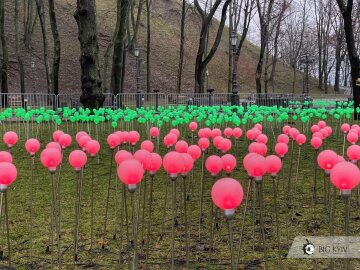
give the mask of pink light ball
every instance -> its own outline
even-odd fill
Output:
[[[317,137],[323,140],[324,138],[323,134],[320,132],[315,132],[314,134],[313,132],[312,138]]]
[[[211,132],[211,137],[214,138],[218,136],[221,136],[222,134],[221,130],[218,128],[214,128]]]
[[[224,139],[223,139],[219,142],[218,147],[222,152],[222,153],[226,153],[227,152],[231,149],[232,145],[231,140],[226,138]]]
[[[208,138],[212,137],[212,130],[209,128],[204,128],[203,131],[205,138],[206,138],[210,139]]]
[[[205,166],[208,172],[213,176],[219,175],[217,174],[220,172],[221,172],[223,166],[223,162],[221,158],[219,156],[213,155],[207,158],[205,162]]]
[[[59,143],[55,142],[51,142],[47,144],[45,148],[47,149],[48,148],[53,148],[59,151],[60,152],[62,151],[61,146],[60,147]]]
[[[119,165],[124,161],[129,159],[133,159],[133,155],[129,152],[125,150],[122,150],[118,151],[115,155],[115,160],[117,164],[118,165]]]
[[[185,153],[181,153],[181,155],[183,159],[184,164],[183,166],[182,173],[181,171],[182,176],[186,176],[193,168],[194,164],[194,160],[193,159],[189,154]]]
[[[350,161],[355,162],[359,160],[360,160],[360,146],[358,145],[352,145],[348,147],[346,153]]]
[[[283,143],[288,144],[289,142],[289,137],[285,134],[280,134],[277,138],[277,143]]]
[[[269,173],[273,177],[277,175],[280,170],[282,166],[282,162],[280,158],[278,156],[272,155],[270,155],[265,158],[267,167],[267,173]]]
[[[76,141],[77,141],[77,143],[80,138],[81,137],[87,135],[85,136],[89,136],[87,132],[83,131],[79,131],[79,133],[78,131],[75,137]]]
[[[228,138],[230,138],[233,134],[233,130],[230,128],[225,128],[224,131],[224,135]]]
[[[149,151],[145,150],[139,150],[134,153],[133,158],[140,162],[142,165],[145,170],[146,168],[151,161],[151,155]]]
[[[204,151],[209,147],[210,143],[210,141],[206,138],[200,138],[198,142],[198,145],[202,151]]]
[[[282,130],[283,134],[287,134],[285,135],[289,134],[289,132],[291,128],[291,127],[287,125],[283,127]]]
[[[152,127],[151,129],[150,127],[150,135],[153,139],[154,138],[158,137],[160,132],[159,130],[160,129],[156,127]]]
[[[206,137],[205,134],[204,129],[199,129],[198,133],[198,137],[201,138],[205,138]]]
[[[318,125],[320,129],[324,128],[326,126],[326,122],[321,120],[322,121],[319,121],[317,125]]]
[[[165,136],[164,137],[163,141],[166,147],[169,148],[173,146],[177,141],[178,137],[174,133],[170,133]]]
[[[213,144],[216,149],[219,149],[219,144],[222,139],[223,141],[223,137],[221,136],[217,136],[213,138]]]
[[[120,139],[118,135],[114,133],[113,133],[109,135],[108,134],[107,141],[107,142],[110,148],[113,149],[117,147],[120,143]],[[80,139],[85,137],[86,138],[85,136],[81,137]],[[86,143],[85,146],[84,148],[86,148]]]
[[[344,133],[348,133],[350,129],[350,125],[346,123],[345,123],[341,125],[341,129],[343,132]]]
[[[33,156],[37,153],[40,148],[40,142],[36,139],[30,138],[32,139],[28,139],[25,143],[25,148],[28,153],[32,156]]]
[[[320,148],[323,142],[323,140],[321,138],[317,137],[313,137],[310,142],[312,147],[315,149],[316,149]]]
[[[130,192],[134,192],[136,188],[136,186],[142,179],[144,175],[144,171],[143,167],[140,162],[134,159],[129,159],[124,161],[118,166],[117,170],[117,174],[120,181],[127,185]]]
[[[0,162],[4,162],[13,163],[13,158],[11,154],[9,152],[5,151],[0,151]]]
[[[43,150],[40,155],[40,160],[43,166],[49,169],[50,172],[53,173],[56,171],[56,167],[60,164],[62,160],[62,156],[60,151],[58,149],[54,148],[47,148]]]
[[[199,146],[195,145],[191,145],[187,150],[187,153],[195,160],[197,160],[201,155],[201,150]]]
[[[189,130],[190,128],[191,132],[195,132],[193,131],[197,130],[198,126],[196,122],[190,122],[189,125]]]
[[[223,169],[227,174],[230,174],[235,168],[237,164],[237,160],[236,159],[233,155],[229,154],[226,154],[221,157],[222,161]]]
[[[234,128],[233,131],[233,135],[235,139],[238,139],[242,136],[242,132],[243,133],[241,128]]]
[[[234,179],[230,178],[223,178],[216,181],[213,186],[211,192],[211,196],[214,204],[219,208],[225,211],[225,215],[231,217],[234,213],[235,209],[240,205],[243,199],[243,189],[240,183]]]
[[[172,129],[171,129],[169,133],[175,134],[177,138],[177,140],[180,136],[180,131],[178,129],[174,128]]]
[[[256,142],[266,144],[268,142],[268,138],[265,134],[261,134],[256,137]]]
[[[267,166],[265,158],[261,155],[257,154],[255,154],[244,160],[244,166],[248,174],[249,175],[253,177],[255,181],[260,181],[262,180],[262,176],[266,173],[267,169]]]
[[[17,142],[18,140],[18,136],[15,132],[11,131],[6,132],[3,136],[3,140],[6,145],[10,148],[14,146]]]
[[[305,144],[306,140],[306,136],[304,134],[300,134],[296,136],[296,139],[295,139],[298,145],[301,146],[304,144]]]
[[[184,166],[184,162],[181,154],[177,152],[173,151],[171,151],[166,154],[163,159],[163,166],[166,172],[169,174],[170,178],[175,179],[176,179],[177,175],[182,172]]]
[[[86,146],[89,141],[91,140],[90,136],[86,135],[82,136],[77,140],[79,141],[77,141],[80,148],[85,151],[86,150]],[[118,140],[119,140],[117,135],[116,134],[112,134],[112,137],[116,137],[117,139]]]
[[[311,127],[311,131],[312,133],[319,132],[320,131],[320,127],[317,125],[312,125]]]
[[[262,131],[262,125],[258,123],[256,124],[255,124],[254,128],[258,129],[258,130]]]
[[[53,132],[52,137],[55,142],[58,142],[60,136],[64,134],[64,132],[60,130],[55,130],[57,131]]]
[[[247,131],[246,134],[247,139],[251,141],[255,139],[255,134],[253,129],[251,129]]]
[[[354,132],[349,132],[346,137],[347,141],[352,144],[355,144],[358,140],[358,134]]]
[[[183,140],[178,141],[175,145],[175,151],[176,151],[180,153],[187,153],[187,151],[188,147],[189,147],[187,142]]]
[[[145,150],[151,153],[151,151],[152,153],[154,149],[154,145],[150,140],[146,140],[142,142],[140,146],[140,149]]]
[[[150,153],[150,161],[147,165],[146,170],[150,172],[150,175],[153,175],[161,168],[162,164],[162,159],[160,155],[156,153]]]
[[[296,138],[300,133],[298,130],[299,129],[293,128],[292,127],[289,131],[289,134],[292,139],[295,140]]]
[[[266,155],[268,149],[266,145],[264,143],[260,143],[254,142],[249,145],[248,150],[251,153],[256,153],[263,156]]]
[[[12,163],[8,162],[0,162],[0,192],[2,192],[6,191],[7,187],[13,183],[16,180],[17,176],[17,170],[15,166]]]
[[[350,162],[341,162],[337,164],[336,164],[331,171],[330,175],[330,179],[334,186],[342,191],[342,194],[346,195],[350,195],[351,190],[355,188],[360,182],[360,172],[358,167],[352,163]]]
[[[137,144],[137,143],[140,139],[140,134],[136,131],[130,131],[128,134],[128,140],[133,146]]]
[[[328,130],[324,129],[321,129],[319,132],[322,134],[324,139],[326,139],[329,135]]]
[[[98,141],[96,140],[89,140],[86,145],[86,152],[87,152],[93,157],[98,153],[100,149],[100,145]]]
[[[321,167],[327,173],[329,173],[336,164],[338,161],[338,156],[334,151],[330,150],[325,150],[321,152],[320,152],[317,158],[317,162],[320,168]]]
[[[87,157],[85,153],[83,151],[79,150],[73,150],[70,154],[68,159],[69,163],[75,170],[75,171],[80,172],[81,170],[85,165],[87,161]]]
[[[57,142],[59,143],[62,149],[64,149],[71,145],[72,141],[72,139],[70,135],[68,134],[61,134]]]
[[[275,153],[278,155],[282,158],[287,154],[288,150],[288,145],[284,143],[277,143],[275,146]]]

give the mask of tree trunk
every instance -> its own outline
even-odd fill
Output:
[[[24,1],[24,41],[25,47],[26,49],[30,49],[30,45],[33,32],[36,21],[37,16],[33,16],[36,10],[36,6],[34,4],[34,0],[26,0],[28,1]]]
[[[151,9],[152,1],[150,0],[146,0],[147,16],[147,37],[146,56],[146,71],[147,69],[146,76],[146,83],[147,93],[150,93],[151,91],[151,20],[150,22],[151,14]],[[181,89],[181,78],[180,80],[180,84],[179,89]],[[179,69],[180,67],[180,62],[179,64]],[[182,64],[181,62],[181,66],[182,68]],[[179,75],[182,76],[182,75],[183,74]]]
[[[130,0],[117,0],[117,8],[120,9],[120,18],[119,25],[114,42],[113,61],[112,67],[111,84],[111,89],[113,94],[116,95],[123,92],[123,86],[122,88],[124,78],[123,77],[125,67],[124,63],[125,63],[124,55],[126,34],[127,30],[126,30],[128,23],[128,19],[130,4]]]
[[[183,63],[184,53],[185,33],[185,28],[186,4],[186,0],[183,0],[182,3],[181,21],[180,30],[180,41],[179,60],[178,68],[177,83],[177,93],[181,93],[182,81]],[[146,0],[148,1],[150,0]]]
[[[20,90],[23,95],[25,92],[25,80],[24,67],[22,59],[22,55],[19,48],[19,27],[18,23],[19,15],[19,0],[15,0],[15,14],[14,18],[15,22],[15,48],[17,60],[19,68],[20,82]],[[24,108],[24,97],[22,94],[22,105]]]
[[[46,31],[45,21],[45,17],[43,0],[36,0],[37,11],[40,22],[41,30],[42,30],[43,46],[44,61],[46,74],[47,84],[47,90],[48,94],[53,93],[53,84],[51,75],[49,59],[48,52],[48,43]]]
[[[8,68],[8,54],[6,40],[4,27],[5,15],[5,0],[0,0],[0,39],[1,43],[2,53],[1,74],[1,94],[5,94],[2,98],[1,103],[2,101],[2,106],[7,107],[8,105],[7,92],[8,94],[8,74],[7,76]]]
[[[49,13],[51,29],[54,43],[53,63],[51,73],[51,78],[53,86],[53,93],[56,95],[60,94],[59,93],[59,71],[60,65],[61,51],[61,47],[59,35],[57,25],[55,9],[54,4],[54,0],[48,0],[49,6]]]
[[[102,107],[104,100],[104,96],[102,92],[102,84],[99,65],[98,54],[99,50],[96,26],[96,9],[95,0],[77,0],[77,8],[74,16],[78,26],[78,38],[80,42],[81,55],[79,60],[81,67],[81,82],[82,92],[80,100],[84,107],[91,109]]]

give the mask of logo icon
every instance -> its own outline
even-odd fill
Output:
[[[303,248],[304,254],[311,255],[315,252],[315,248],[313,244],[310,242],[309,241],[307,238],[306,241],[307,243],[303,245]]]

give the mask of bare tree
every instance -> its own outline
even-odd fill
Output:
[[[25,80],[24,67],[22,59],[22,54],[19,47],[20,47],[19,40],[19,1],[17,0],[15,0],[14,20],[15,22],[15,46],[16,56],[19,68],[20,82],[20,91],[23,95],[25,92]],[[24,99],[22,97],[22,103],[24,103]],[[25,105],[23,104],[22,104],[23,106]]]
[[[23,15],[24,33],[24,41],[25,47],[26,49],[30,49],[30,45],[32,36],[33,34],[37,19],[36,13],[36,9],[35,0],[24,0],[23,3],[23,11],[24,17]]]
[[[1,72],[1,77],[0,75],[1,81],[1,93],[3,94],[7,94],[8,92],[8,53],[4,26],[5,18],[5,0],[0,0],[0,38],[2,51]],[[4,95],[2,100],[3,106],[7,106],[7,99]]]
[[[220,43],[223,31],[225,25],[227,9],[231,1],[232,0],[225,0],[223,4],[220,22],[218,27],[216,36],[214,42],[211,47],[210,51],[206,54],[206,38],[209,31],[210,25],[216,11],[219,7],[222,1],[220,0],[216,0],[214,4],[210,9],[207,15],[200,5],[198,0],[193,1],[197,10],[200,15],[202,22],[201,30],[200,33],[198,50],[196,58],[195,67],[195,93],[204,93],[204,77],[207,66],[215,54]]]

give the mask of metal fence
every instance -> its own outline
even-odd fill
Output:
[[[207,93],[203,94],[193,93],[183,93],[179,94],[171,93],[167,94],[163,93],[126,93],[115,95],[106,92],[103,106],[106,108],[125,108],[148,107],[169,106],[189,105],[204,106],[214,106],[231,105],[231,94],[223,93]],[[335,104],[338,102],[351,100],[350,96],[342,94],[332,94],[312,95],[312,96],[300,94],[260,93],[240,93],[238,96],[238,104],[246,107],[255,104],[261,106],[283,106],[283,107],[303,105],[307,100],[312,104],[319,102],[327,102],[330,104]],[[40,94],[28,93],[24,94],[18,93],[10,93],[6,94],[0,94],[0,108],[8,107],[13,108],[23,107],[24,108],[38,108],[43,107],[51,109],[55,109],[61,107],[77,108],[82,106],[79,94],[61,94],[57,95],[49,94]]]

